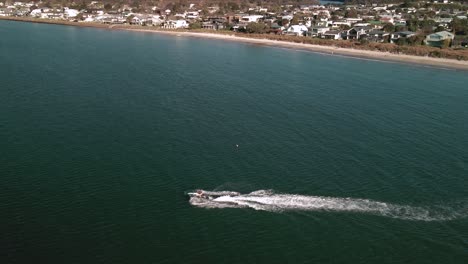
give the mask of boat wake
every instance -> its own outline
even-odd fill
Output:
[[[387,217],[407,220],[428,221],[442,221],[453,220],[466,217],[468,216],[468,207],[465,205],[458,209],[443,207],[420,207],[387,203],[365,199],[312,196],[289,194],[277,194],[270,190],[261,190],[246,194],[242,194],[235,192],[227,191],[215,192],[203,191],[207,198],[191,196],[190,203],[194,206],[206,208],[251,208],[256,210],[260,210],[274,212],[280,212],[289,210],[302,211],[319,211],[342,212],[351,212],[364,213]]]

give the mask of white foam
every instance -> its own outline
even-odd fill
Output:
[[[438,210],[425,207],[419,207],[404,205],[393,204],[365,199],[312,196],[289,194],[276,194],[270,190],[260,190],[251,193],[234,196],[226,195],[218,197],[212,200],[193,198],[190,201],[192,205],[200,207],[211,208],[243,208],[247,207],[257,210],[261,210],[275,212],[279,212],[289,210],[312,211],[357,212],[408,220],[435,221],[453,220],[467,216],[467,212],[457,212],[448,208],[438,208]],[[226,191],[226,193],[236,193],[230,192]]]

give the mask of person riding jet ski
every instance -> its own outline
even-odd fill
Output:
[[[197,190],[196,192],[196,196],[200,198],[204,198],[207,199],[211,198],[209,196],[205,194],[203,190]]]

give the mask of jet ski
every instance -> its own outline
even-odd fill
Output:
[[[241,194],[237,192],[225,191],[216,192],[212,191],[206,191],[199,189],[194,192],[191,192],[187,193],[188,196],[192,198],[196,198],[203,199],[212,200],[218,197],[225,196],[238,196]]]

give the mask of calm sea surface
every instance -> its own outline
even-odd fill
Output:
[[[468,263],[468,72],[341,57],[222,41],[131,32],[0,21],[0,263]],[[206,204],[191,204],[185,193],[199,188],[212,191],[238,191],[240,196],[218,198]]]

